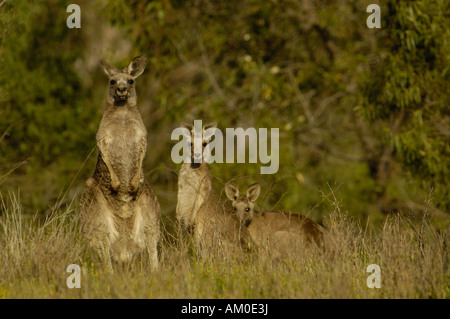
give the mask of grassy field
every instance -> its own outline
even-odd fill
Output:
[[[55,207],[46,219],[26,218],[21,212],[20,201],[16,194],[1,197],[0,238],[0,298],[450,298],[449,228],[440,224],[439,228],[434,221],[426,217],[418,221],[396,215],[388,217],[382,226],[363,225],[351,218],[334,201],[334,208],[323,222],[326,229],[324,250],[312,249],[294,259],[277,262],[271,262],[255,253],[251,253],[240,259],[207,262],[197,259],[193,253],[189,238],[176,232],[169,218],[163,218],[164,235],[160,247],[160,270],[154,273],[148,272],[145,257],[135,262],[129,270],[118,270],[113,273],[106,272],[86,247],[80,235],[76,203],[64,208]],[[66,270],[69,264],[80,264],[82,272],[80,289],[69,289],[65,283],[70,274]],[[381,289],[368,288],[366,282],[369,275],[365,270],[369,264],[378,264],[381,269]]]

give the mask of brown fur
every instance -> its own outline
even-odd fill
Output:
[[[81,205],[81,214],[82,228],[86,238],[91,246],[96,250],[107,264],[111,264],[111,260],[121,263],[128,262],[138,253],[146,249],[149,253],[152,270],[158,267],[157,246],[160,235],[160,207],[156,197],[144,179],[143,164],[147,143],[147,133],[141,117],[136,105],[136,93],[133,81],[144,71],[147,59],[144,55],[133,59],[128,67],[122,71],[102,60],[102,65],[110,80],[109,93],[107,99],[107,106],[97,133],[97,144],[99,151],[98,161],[93,175],[87,182],[87,188],[82,196]]]
[[[194,235],[197,250],[203,258],[213,257],[226,258],[233,255],[240,255],[248,246],[250,238],[247,228],[241,225],[240,221],[232,212],[231,205],[222,199],[215,189],[212,183],[212,177],[207,167],[207,163],[203,161],[198,167],[194,167],[189,163],[183,163],[180,170],[178,181],[178,198],[176,210],[176,216],[178,221]],[[204,129],[207,127],[215,127],[215,125],[205,125]],[[190,132],[193,126],[187,125]],[[204,139],[203,143],[209,142]]]
[[[245,196],[241,196],[237,187],[228,182],[225,187],[225,192],[228,198],[231,200],[234,212],[241,222],[247,226],[253,243],[259,248],[268,253],[274,258],[286,257],[298,253],[298,249],[302,249],[307,244],[314,242],[320,246],[322,237],[322,233],[320,226],[307,217],[298,214],[279,212],[258,212],[254,210],[254,203],[258,197],[260,192],[260,188],[259,184],[254,184],[249,187]]]

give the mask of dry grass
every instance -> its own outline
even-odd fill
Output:
[[[105,271],[83,244],[80,236],[76,208],[72,205],[64,209],[56,208],[44,221],[37,218],[26,219],[21,212],[20,201],[13,193],[6,198],[0,198],[0,298],[450,298],[449,241],[449,227],[438,228],[428,218],[415,222],[397,215],[387,218],[382,227],[362,226],[355,220],[342,213],[337,205],[325,221],[328,231],[325,236],[325,250],[313,249],[292,260],[274,263],[253,253],[244,258],[227,261],[205,262],[197,259],[193,253],[189,238],[175,231],[171,221],[166,218],[164,223],[165,235],[160,247],[161,269],[155,273],[146,272],[147,264],[145,259],[136,262],[130,270],[118,270],[112,274]],[[68,289],[65,282],[70,274],[65,270],[69,264],[79,264],[82,269],[81,289]],[[381,289],[369,289],[366,284],[367,276],[366,269],[369,264],[378,264],[381,268]]]

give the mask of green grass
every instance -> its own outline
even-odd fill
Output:
[[[107,272],[87,248],[80,235],[76,204],[63,208],[54,208],[51,214],[43,220],[36,218],[27,218],[21,211],[20,201],[14,193],[1,198],[0,237],[0,298],[450,298],[450,277],[448,248],[449,244],[449,227],[436,227],[432,220],[425,218],[417,222],[398,215],[388,217],[381,227],[361,224],[343,213],[337,205],[324,221],[327,231],[325,235],[325,249],[310,249],[294,259],[273,262],[255,253],[250,253],[244,257],[225,261],[202,261],[194,256],[189,238],[174,231],[169,218],[164,218],[163,229],[164,234],[160,247],[160,271],[149,273],[145,256],[137,261],[127,270],[117,270],[113,273]],[[81,289],[67,289],[66,281],[69,275],[65,270],[70,263],[82,266]],[[369,264],[378,264],[381,268],[381,289],[369,289],[365,283],[370,274],[365,271]]]

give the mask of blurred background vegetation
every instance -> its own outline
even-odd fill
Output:
[[[345,211],[361,219],[382,220],[386,214],[397,212],[418,216],[428,213],[447,219],[449,210],[450,101],[449,68],[450,3],[445,0],[416,1],[388,0],[381,4],[382,29],[368,29],[366,6],[380,1],[347,0],[195,1],[166,0],[148,1],[113,1],[7,0],[0,2],[0,190],[4,197],[10,191],[19,192],[25,213],[45,213],[55,204],[77,201],[95,167],[97,154],[95,136],[104,108],[107,80],[99,66],[99,60],[103,58],[120,67],[125,67],[132,57],[147,53],[149,61],[146,71],[137,82],[138,105],[150,136],[144,166],[146,177],[157,194],[165,215],[174,216],[178,166],[171,161],[170,152],[174,142],[170,140],[171,131],[182,122],[197,119],[218,121],[218,128],[235,127],[280,128],[280,166],[277,175],[259,175],[260,164],[211,164],[219,189],[223,182],[233,179],[241,188],[259,181],[263,187],[259,208],[289,210],[309,215],[318,222],[329,212],[326,196],[332,188]],[[66,28],[67,7],[72,2],[81,6],[81,29]]]

